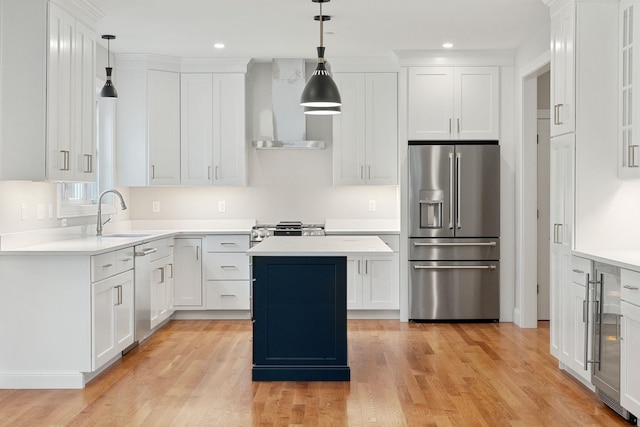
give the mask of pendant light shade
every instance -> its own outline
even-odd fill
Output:
[[[312,75],[307,82],[301,96],[300,104],[305,107],[304,114],[319,115],[327,115],[340,114],[341,98],[338,88],[331,76],[325,65],[323,39],[323,22],[330,19],[332,17],[322,14],[322,4],[331,0],[312,0],[313,2],[320,3],[320,14],[314,18],[320,22],[320,45],[317,49],[318,61],[317,66]]]
[[[108,64],[106,68],[106,80],[105,84],[100,93],[100,97],[117,98],[118,96],[117,91],[112,81],[112,67],[110,67],[110,46],[109,41],[116,38],[114,35],[102,35],[102,38],[107,40],[108,44]]]

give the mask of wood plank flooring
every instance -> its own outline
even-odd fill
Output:
[[[349,346],[352,381],[332,383],[292,382],[251,382],[251,321],[172,321],[81,390],[0,390],[0,426],[355,426],[629,426],[621,418],[598,400],[594,394],[558,368],[556,359],[549,355],[549,328],[543,321],[538,329],[521,329],[511,324],[409,324],[396,321],[349,320]]]

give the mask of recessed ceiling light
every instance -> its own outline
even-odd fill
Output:
[[[445,48],[452,48],[453,46],[453,44],[451,43],[443,43],[442,47]]]
[[[224,43],[215,43],[214,46],[217,49],[223,49],[225,47]]]

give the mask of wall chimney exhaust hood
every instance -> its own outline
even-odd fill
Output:
[[[264,139],[253,141],[252,146],[258,149],[325,149],[325,141],[306,140],[306,118],[303,107],[299,104],[300,95],[304,89],[305,83],[305,59],[272,59],[272,112],[266,110],[261,113],[259,118],[260,132]]]

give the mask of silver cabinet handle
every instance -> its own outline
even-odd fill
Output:
[[[360,168],[360,178],[363,179],[364,179],[364,165],[361,165]]]
[[[125,259],[121,259],[120,262],[128,262],[132,260],[132,258],[123,258]]]
[[[84,155],[85,163],[85,167],[83,172],[86,173],[92,173],[93,171],[93,166],[92,155],[90,154],[86,154]]]
[[[173,264],[171,263],[167,265],[166,268],[169,269],[170,273],[168,274],[168,278],[172,278],[174,277],[173,270]]]
[[[368,260],[365,260],[365,274],[368,274]]]
[[[639,289],[636,285],[636,287],[628,285],[623,285],[623,288],[630,290],[637,290]]]
[[[460,131],[460,120],[461,119],[457,118],[457,132],[459,135]]]
[[[106,264],[101,267],[103,268],[109,268],[113,266],[113,264],[109,263],[110,264]]]
[[[559,124],[558,113],[558,104],[555,104],[554,107],[554,125],[558,125]]]
[[[222,269],[238,269],[238,267],[234,265],[223,265],[219,267]]]
[[[449,188],[450,192],[450,199],[449,197],[450,204],[449,209],[450,207],[449,216],[449,229],[453,229],[454,203],[454,172],[453,157],[453,153],[449,153],[449,160],[450,184]]]
[[[628,153],[627,166],[632,168],[636,168],[639,167],[636,156],[636,152],[639,146],[637,145],[629,145],[628,148]]]
[[[151,179],[155,179],[155,165],[151,165]]]
[[[496,269],[496,265],[482,265],[474,266],[460,265],[432,266],[418,265],[414,265],[414,269],[418,270],[419,269],[488,269],[492,270]]]
[[[219,166],[215,166],[214,171],[214,177],[216,181],[219,179],[218,174]]]
[[[584,271],[577,269],[573,269],[572,271],[579,274],[583,274],[584,272]]]
[[[418,247],[419,246],[495,246],[498,244],[495,242],[462,242],[458,243],[450,242],[414,242],[414,246]]]
[[[361,260],[358,260],[357,263],[357,270],[358,274],[361,274]]]
[[[457,199],[456,216],[457,228],[460,229],[461,227],[461,169],[461,153],[456,153],[456,169],[457,183],[456,181],[457,189]]]
[[[207,174],[209,181],[211,178],[211,166],[208,166],[207,169]]]
[[[196,260],[199,260],[200,258],[200,246],[196,246]]]
[[[67,150],[59,150],[62,155],[62,166],[60,170],[66,171],[70,170],[70,152]]]
[[[453,119],[449,118],[449,132],[451,135],[452,131],[452,120]]]
[[[368,179],[371,179],[371,165],[368,165]]]
[[[234,242],[221,242],[220,245],[225,246],[236,246],[238,245]]]
[[[165,281],[165,269],[166,268],[162,267],[160,269],[159,267],[160,275],[160,279],[159,283],[164,283]]]
[[[235,297],[238,295],[232,294],[222,294],[219,296],[224,297]]]
[[[584,370],[587,371],[588,369],[588,353],[589,323],[589,297],[590,283],[591,283],[589,274],[586,275],[585,292],[585,300],[583,303],[583,322],[585,323],[584,328]]]
[[[149,255],[158,251],[157,250],[156,248],[146,248],[140,251],[135,251],[135,256],[144,256]]]

